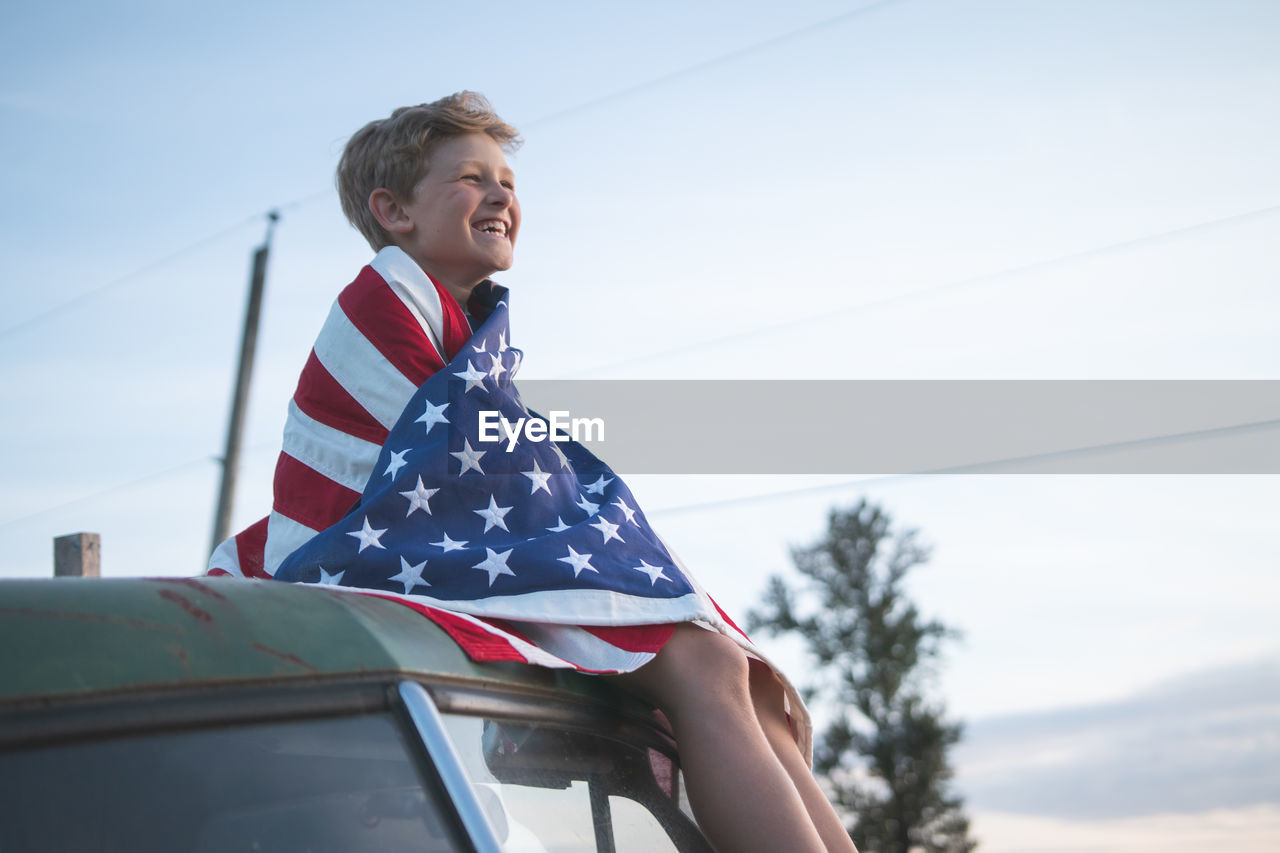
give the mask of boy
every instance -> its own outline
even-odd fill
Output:
[[[506,473],[481,467],[481,452],[453,433],[477,406],[521,406],[509,380],[520,358],[507,344],[505,290],[487,279],[493,272],[510,268],[521,219],[512,172],[504,157],[520,140],[479,95],[464,92],[371,123],[351,137],[338,167],[338,182],[344,213],[379,254],[340,296],[324,327],[294,394],[277,471],[273,515],[215,551],[210,572],[345,585],[394,592],[410,606],[443,608],[484,622],[494,632],[517,620],[511,643],[527,645],[523,660],[605,673],[665,711],[678,742],[691,804],[707,836],[720,851],[853,851],[853,844],[806,767],[808,729],[803,707],[706,597],[645,524],[624,484],[581,446],[522,448],[523,457],[496,454]],[[429,453],[459,461],[440,473],[405,458]],[[789,697],[802,746],[793,738],[786,712]],[[467,379],[465,389],[447,388],[449,375]],[[403,537],[390,549],[383,535]]]

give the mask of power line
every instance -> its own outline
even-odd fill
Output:
[[[770,492],[738,498],[732,498],[654,509],[649,515],[671,515],[799,497],[822,492],[843,490],[858,485],[899,481],[934,475],[967,475],[993,473],[990,469],[997,467],[1010,467],[1026,463],[1065,459],[1112,450],[1125,450],[1180,443],[1192,440],[1221,437],[1280,429],[1280,420],[1265,420],[1143,438],[1110,442],[1076,448],[978,462],[908,473],[873,476],[831,484]],[[0,528],[18,524],[47,513],[88,501],[97,499],[216,460],[206,455],[169,468],[77,498],[59,505],[42,509],[23,517],[0,522]],[[246,450],[250,454],[279,447],[275,442],[261,442]]]
[[[100,296],[106,292],[130,281],[155,271],[182,257],[220,240],[232,233],[257,221],[261,216],[255,215],[210,235],[117,278],[82,293],[58,305],[23,320],[0,331],[0,338],[15,334],[85,302]]]
[[[1273,419],[1130,440],[1111,442],[1064,450],[1039,453],[909,473],[872,476],[830,484],[769,492],[742,497],[694,503],[651,510],[648,515],[674,515],[733,506],[756,504],[831,491],[842,491],[853,486],[909,480],[925,476],[995,474],[992,468],[1017,466],[1025,463],[1067,459],[1111,450],[1170,445],[1205,438],[1215,438],[1274,430],[1280,427],[1280,420]]]
[[[526,122],[524,126],[536,126],[556,121],[573,114],[590,110],[605,104],[701,71],[719,64],[730,62],[760,50],[801,37],[877,9],[903,2],[905,0],[880,0],[798,29],[751,44],[671,72]],[[257,214],[125,275],[106,283],[0,331],[0,338],[22,331],[121,285],[164,266],[183,256],[218,240],[236,230],[258,220],[263,214]],[[325,189],[285,204],[273,206],[275,210],[287,212],[329,196],[333,190]]]
[[[932,296],[941,292],[965,288],[1007,277],[1045,270],[1113,252],[1172,239],[1178,239],[1207,230],[1234,225],[1280,213],[1280,204],[1226,216],[1143,236],[953,281],[939,283],[915,290],[849,306],[833,308],[818,314],[707,339],[607,364],[577,373],[576,376],[593,375],[673,355],[684,354],[794,328],[809,326],[818,321],[860,312],[874,310],[899,303]]]
[[[115,484],[99,491],[80,496],[64,503],[38,510],[24,516],[0,522],[0,528],[8,527],[26,522],[43,515],[61,510],[83,503],[107,497],[116,493],[128,490],[144,484],[180,473],[192,468],[199,464],[206,464],[210,461],[208,457],[201,457],[200,459],[192,460],[142,476],[127,482]]]
[[[0,522],[0,529],[26,522],[43,515],[102,498],[187,471],[201,465],[220,462],[218,457],[202,456],[159,470],[125,482],[117,483],[100,490],[74,498],[63,503],[38,510],[27,515]],[[278,442],[263,442],[247,448],[245,452],[248,456],[266,449],[279,450]]]
[[[882,8],[900,3],[906,0],[879,0],[821,21],[745,46],[694,64],[589,100],[524,123],[527,128],[554,122],[576,113],[588,111],[603,105],[705,70],[714,66],[734,61],[742,57],[785,42],[802,37],[845,21]]]
[[[75,296],[60,304],[31,316],[0,331],[0,339],[19,333],[32,326],[40,324],[85,302],[94,299],[115,288],[163,268],[171,263],[218,241],[241,229],[258,222],[271,215],[271,211],[248,217],[144,265],[130,272]],[[295,200],[286,204],[273,207],[272,212],[290,211],[314,202],[331,194],[332,190],[325,190]]]

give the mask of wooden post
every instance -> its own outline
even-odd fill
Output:
[[[98,533],[82,532],[54,538],[54,577],[100,577],[100,537]]]
[[[239,461],[241,438],[245,419],[265,283],[265,274],[273,230],[280,214],[273,209],[267,214],[268,226],[263,245],[254,250],[249,291],[242,336],[242,344],[227,433],[226,447],[222,459],[222,474],[210,548],[210,553],[228,537]]]

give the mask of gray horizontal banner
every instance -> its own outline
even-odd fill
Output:
[[[861,474],[986,473],[1059,474],[1280,474],[1280,380],[1208,381],[781,381],[537,380],[517,383],[526,405],[577,438],[620,473],[705,474]]]

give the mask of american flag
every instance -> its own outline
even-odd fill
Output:
[[[509,344],[509,305],[504,293],[489,316],[454,359],[417,389],[384,443],[370,479],[358,503],[339,522],[313,538],[285,559],[274,576],[278,580],[346,586],[412,596],[417,602],[471,615],[530,623],[584,626],[645,625],[714,618],[715,612],[652,530],[631,491],[610,468],[575,441],[532,440],[524,435],[495,439],[498,428],[481,435],[481,414],[496,413],[512,424],[539,417],[525,408],[513,382],[523,354]]]
[[[500,442],[481,442],[477,429],[480,411],[497,411],[510,420],[527,416],[512,380],[523,356],[511,343],[506,291],[494,284],[478,287],[469,308],[485,320],[473,334],[457,303],[402,252],[385,248],[339,297],[317,341],[293,398],[276,473],[273,514],[219,547],[210,562],[210,573],[314,583],[390,597],[441,623],[474,659],[513,659],[594,671],[625,671],[650,660],[677,622],[698,619],[743,637],[684,571],[650,527],[630,490],[608,467],[576,443]]]

